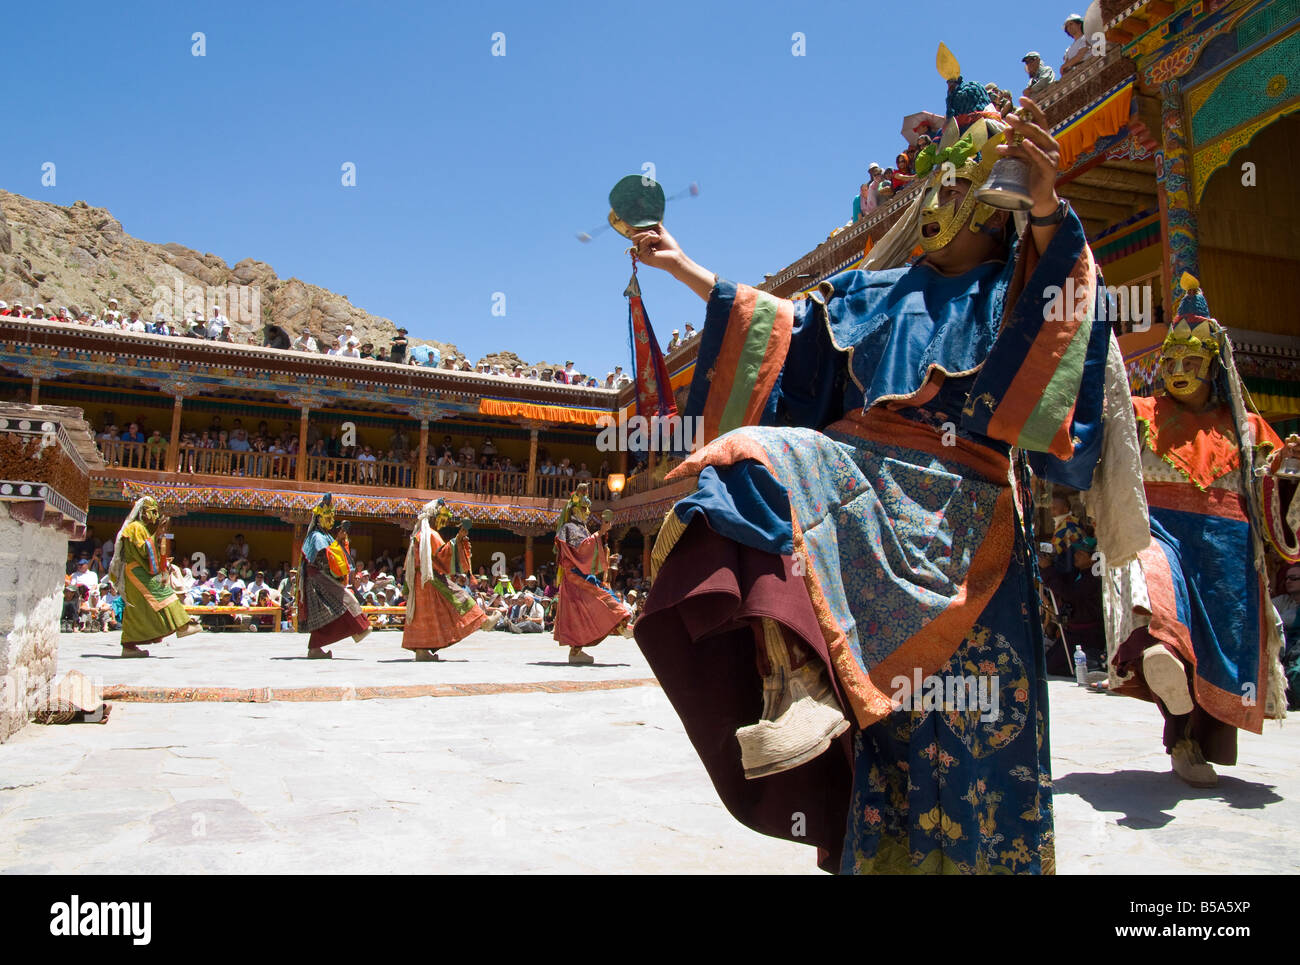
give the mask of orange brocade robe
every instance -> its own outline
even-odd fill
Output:
[[[409,650],[426,649],[437,650],[451,646],[480,628],[486,615],[464,589],[447,580],[454,561],[458,563],[457,572],[467,572],[470,565],[471,546],[468,539],[445,541],[435,530],[431,530],[433,571],[432,579],[426,579],[419,571],[420,557],[418,545],[410,575],[413,610],[408,607],[408,615],[403,632],[402,647]]]
[[[631,615],[629,609],[601,584],[590,582],[587,578],[605,557],[604,547],[599,534],[591,534],[575,546],[557,535],[556,550],[561,578],[553,635],[558,644],[573,647],[595,646]]]

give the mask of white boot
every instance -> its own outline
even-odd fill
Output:
[[[568,663],[572,665],[589,665],[594,663],[594,658],[579,647],[570,647],[568,659]]]
[[[772,673],[764,678],[764,703],[762,719],[755,724],[739,728],[735,734],[741,747],[742,763],[747,780],[789,770],[817,757],[828,749],[832,740],[850,727],[830,687],[824,666],[817,659],[811,659],[797,670],[790,670],[790,655],[779,626],[764,618],[764,643]]]
[[[1176,716],[1188,714],[1192,711],[1194,704],[1188,689],[1185,664],[1163,644],[1156,644],[1144,650],[1142,660],[1143,677],[1150,691],[1160,699],[1170,714]]]

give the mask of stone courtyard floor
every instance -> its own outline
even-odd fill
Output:
[[[443,663],[414,664],[395,633],[380,631],[361,644],[338,644],[333,661],[306,661],[305,637],[292,634],[203,633],[156,648],[150,660],[119,660],[115,634],[64,634],[58,664],[96,679],[117,699],[106,725],[29,726],[0,747],[0,871],[15,873],[569,872],[816,873],[813,849],[751,833],[724,811],[675,714],[632,640],[610,639],[595,650],[596,665],[572,668],[550,638],[479,632],[449,651]],[[1239,766],[1222,769],[1219,788],[1194,791],[1172,776],[1160,745],[1161,721],[1153,705],[1081,690],[1063,679],[1050,683],[1058,871],[1063,874],[1283,873],[1300,871],[1300,850],[1282,845],[1300,830],[1300,723],[1267,724],[1264,736],[1241,734]]]

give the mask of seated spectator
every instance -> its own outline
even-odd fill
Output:
[[[292,342],[292,348],[299,351],[317,353],[319,348],[316,340],[309,328],[305,328]]]
[[[287,332],[280,326],[269,322],[263,329],[263,346],[283,350],[291,348],[292,342]]]
[[[532,592],[524,592],[519,598],[519,602],[512,608],[504,626],[498,626],[497,629],[503,629],[513,633],[542,633],[544,628],[544,608],[538,603]]]
[[[1040,97],[1045,90],[1055,81],[1055,74],[1051,67],[1041,63],[1041,57],[1037,51],[1030,51],[1022,59],[1030,82],[1023,92],[1023,95],[1032,99]]]
[[[158,470],[166,469],[166,456],[168,448],[168,441],[162,437],[160,430],[154,429],[146,443],[147,461],[147,468]]]
[[[1071,43],[1065,53],[1061,70],[1062,78],[1066,74],[1084,65],[1087,59],[1093,55],[1093,50],[1084,35],[1084,18],[1078,14],[1071,14],[1064,23],[1064,30],[1071,39]]]
[[[64,585],[61,611],[60,626],[60,632],[79,632],[80,586],[70,583]]]
[[[111,581],[105,581],[101,586],[100,598],[97,613],[97,618],[100,628],[104,632],[120,629],[124,608],[124,600],[116,591]]]

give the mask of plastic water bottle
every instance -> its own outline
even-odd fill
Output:
[[[1076,646],[1074,657],[1075,676],[1077,684],[1082,687],[1087,687],[1087,658],[1080,644]]]

